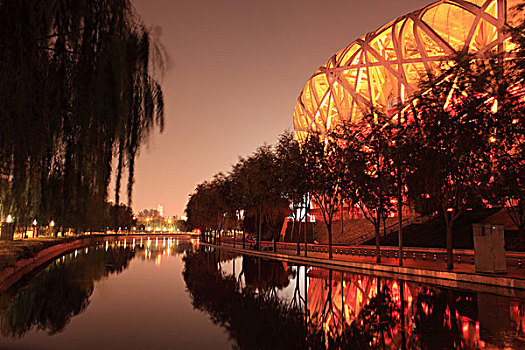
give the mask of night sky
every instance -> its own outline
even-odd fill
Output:
[[[342,0],[132,0],[139,14],[148,26],[161,27],[161,39],[171,59],[171,68],[162,81],[166,107],[166,128],[163,133],[153,135],[147,147],[142,149],[137,165],[133,208],[137,212],[145,208],[157,208],[158,203],[164,206],[164,215],[183,215],[187,199],[198,183],[210,178],[219,171],[227,172],[240,156],[247,156],[264,143],[274,144],[282,130],[292,129],[295,102],[305,83],[318,67],[327,61],[333,54],[361,36],[400,16],[429,4],[432,0],[370,0],[366,1]]]

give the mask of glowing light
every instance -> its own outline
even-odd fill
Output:
[[[489,139],[490,142],[492,143],[496,142],[496,138],[493,136],[492,135]]]
[[[55,223],[52,219],[49,225],[52,229],[55,225]]]
[[[33,225],[36,226],[37,225],[37,221],[35,218],[33,221]]]
[[[468,338],[469,328],[469,324],[466,320],[465,322],[463,322],[462,330],[463,336],[464,339]]]
[[[493,113],[497,113],[498,109],[498,101],[496,100],[494,100],[494,102],[491,108],[491,112]]]
[[[9,214],[6,219],[7,224],[8,223],[12,223],[13,221],[12,215],[10,214]]]

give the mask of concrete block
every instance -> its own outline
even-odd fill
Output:
[[[504,273],[507,271],[504,244],[504,225],[490,224],[473,224],[474,248],[475,266],[476,272],[491,273]]]
[[[14,234],[14,224],[12,223],[3,222],[1,225],[0,240],[13,240]]]

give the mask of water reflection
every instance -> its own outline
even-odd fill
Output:
[[[184,278],[193,300],[194,307],[209,313],[215,322],[225,327],[240,348],[272,348],[281,343],[282,347],[305,348],[414,349],[464,349],[525,348],[524,328],[525,324],[523,300],[487,294],[442,288],[410,282],[315,268],[305,268],[249,257],[242,258],[242,270],[235,272],[235,263],[240,260],[232,257],[233,265],[229,272],[222,268],[224,258],[217,252],[207,249],[185,256]],[[289,298],[283,296],[284,290],[289,290]]]
[[[182,241],[172,238],[125,239],[110,241],[108,240],[95,246],[76,250],[57,259],[41,271],[37,271],[32,275],[12,287],[0,296],[0,331],[2,336],[8,338],[22,338],[32,329],[44,330],[51,335],[62,332],[73,317],[81,313],[88,307],[94,288],[95,281],[123,272],[136,255],[142,259],[153,262],[160,268],[165,256],[180,254],[198,245],[198,240],[188,240]]]
[[[158,290],[171,291],[173,271],[182,271],[183,282],[179,277],[180,292],[174,292],[179,301],[189,295],[193,308],[205,312],[215,324],[195,323],[198,334],[211,334],[209,328],[226,330],[233,346],[242,349],[288,348],[413,349],[484,349],[525,348],[525,299],[445,288],[412,282],[290,264],[234,254],[200,245],[198,240],[181,240],[165,237],[137,237],[103,242],[96,246],[77,250],[54,261],[48,266],[0,296],[0,330],[3,337],[14,339],[24,338],[31,330],[43,330],[51,335],[59,333],[67,334],[67,326],[73,317],[85,311],[93,297],[96,281],[124,272],[132,259],[142,264],[131,264],[129,280],[145,275],[133,275],[133,271],[163,276],[135,295],[138,305],[142,296],[163,305],[170,300],[158,298]],[[177,317],[188,321],[196,315],[179,313],[182,304],[154,327],[159,329],[158,337],[163,337]],[[140,312],[135,306],[128,316],[144,318],[152,311],[148,308]],[[93,316],[90,326],[104,321]],[[119,330],[128,328],[127,321],[121,321]],[[123,343],[116,334],[113,345]],[[122,295],[132,294],[126,288]],[[202,316],[189,306],[190,311]]]
[[[242,289],[237,276],[224,274],[221,265],[221,258],[215,252],[203,249],[195,253],[188,253],[184,259],[185,265],[183,276],[192,299],[193,306],[210,314],[213,322],[224,326],[239,348],[275,348],[277,343],[280,348],[306,348],[305,329],[305,324],[300,310],[290,308],[272,293],[273,287],[268,279],[264,285],[258,282],[246,284]],[[259,275],[257,265],[253,265],[251,259],[246,259],[240,274],[244,274],[248,271],[258,271],[247,280],[258,281]],[[261,272],[261,282],[263,276]]]
[[[121,249],[111,249],[107,251],[96,248],[86,250],[78,250],[52,262],[47,268],[36,275],[30,283],[21,282],[0,296],[0,332],[5,337],[20,338],[33,328],[46,331],[50,334],[54,334],[63,330],[73,316],[77,315],[84,311],[89,304],[89,299],[93,292],[94,282],[112,274],[118,274],[124,270],[134,255],[134,251]]]

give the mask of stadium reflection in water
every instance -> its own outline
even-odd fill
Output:
[[[245,311],[237,306],[252,303],[259,306],[255,308],[257,317],[265,319],[252,326],[263,328],[257,333],[268,334],[277,333],[275,338],[266,338],[267,344],[249,343],[255,335],[251,329],[238,344],[248,348],[259,345],[271,347],[275,339],[287,339],[290,347],[302,346],[315,348],[328,347],[399,349],[450,349],[454,348],[471,349],[524,348],[525,305],[523,297],[510,290],[501,291],[504,295],[489,294],[484,292],[452,289],[395,279],[383,278],[315,267],[291,266],[283,262],[269,261],[251,257],[235,257],[205,248],[198,254],[189,255],[186,259],[186,268],[188,289],[200,307],[231,328],[233,334],[239,335],[243,328],[242,324],[237,325],[234,321],[246,319],[235,313],[254,313],[254,308]],[[192,283],[193,273],[207,277],[208,281],[215,279],[213,292],[207,292]],[[289,333],[300,329],[298,338],[292,337]],[[266,313],[274,316],[274,320],[266,320]],[[278,331],[267,328],[279,325]],[[226,298],[221,291],[230,291]],[[224,303],[225,298],[234,299]]]
[[[147,237],[107,242],[71,253],[57,259],[44,269],[0,295],[0,347],[7,345],[11,347],[40,345],[55,348],[68,348],[56,340],[62,337],[70,342],[81,340],[86,349],[99,344],[93,334],[113,334],[104,344],[113,348],[145,347],[158,348],[178,344],[175,338],[190,347],[287,348],[356,348],[407,349],[462,348],[525,348],[524,322],[525,300],[520,291],[502,290],[490,292],[445,288],[432,285],[320,268],[299,266],[247,256],[235,255],[201,245],[197,241]],[[107,331],[108,314],[123,314],[113,325],[123,332]],[[174,338],[174,326],[188,328]],[[123,272],[129,276],[116,283],[117,276]],[[145,334],[133,331],[134,327],[142,327]],[[133,298],[132,308],[126,299]],[[97,288],[104,290],[95,297]],[[83,321],[75,321],[81,313]]]

